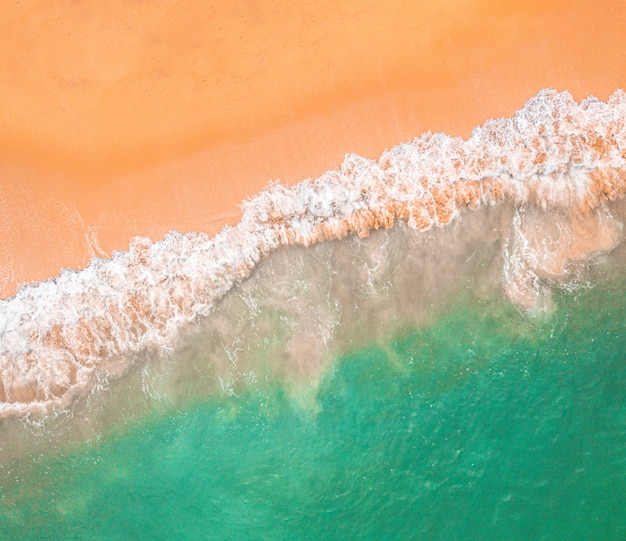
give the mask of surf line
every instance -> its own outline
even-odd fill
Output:
[[[420,231],[447,224],[465,210],[508,202],[516,208],[507,236],[503,274],[504,291],[512,301],[532,310],[537,308],[546,281],[566,280],[568,260],[583,260],[599,252],[612,250],[621,240],[624,218],[606,205],[626,193],[626,94],[619,89],[605,103],[590,97],[577,104],[569,93],[543,89],[511,118],[491,120],[474,129],[469,140],[430,133],[390,149],[376,161],[348,154],[340,168],[288,188],[277,183],[242,204],[243,216],[238,226],[228,227],[211,239],[203,233],[169,233],[162,241],[134,238],[128,251],[114,253],[111,259],[95,259],[82,271],[64,270],[58,278],[20,288],[14,297],[0,301],[0,417],[44,416],[67,408],[101,382],[123,376],[134,353],[146,350],[158,353],[174,346],[182,329],[200,317],[205,317],[236,282],[245,279],[266,255],[286,244],[308,245],[355,234],[364,237],[372,230],[391,227],[398,221]],[[548,243],[534,235],[536,220],[554,225],[566,242]]]

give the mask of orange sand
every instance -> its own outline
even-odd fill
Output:
[[[569,90],[577,100],[592,94],[604,100],[618,87],[626,87],[626,3],[622,0],[590,1],[406,1],[384,2],[305,0],[283,8],[268,0],[234,3],[222,0],[217,7],[201,1],[105,2],[31,2],[5,6],[0,13],[0,194],[0,296],[11,296],[20,283],[52,277],[63,267],[81,268],[93,256],[127,248],[130,237],[144,234],[156,240],[170,229],[214,232],[239,220],[239,202],[262,189],[271,178],[291,183],[338,166],[347,151],[375,158],[385,149],[429,130],[467,137],[472,127],[490,117],[509,116],[542,87]]]

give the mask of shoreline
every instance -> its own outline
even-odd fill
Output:
[[[258,194],[273,179],[287,186],[337,168],[348,152],[376,160],[386,149],[430,131],[466,138],[489,118],[510,117],[543,87],[569,91],[577,102],[593,94],[603,101],[626,82],[626,62],[620,46],[626,27],[626,4],[616,1],[600,13],[591,2],[525,2],[506,7],[479,1],[466,8],[425,4],[420,9],[402,5],[403,13],[346,3],[338,13],[331,5],[307,3],[299,13],[275,12],[262,3],[258,13],[232,13],[220,5],[216,14],[192,24],[189,18],[202,7],[191,3],[190,15],[164,0],[149,13],[121,9],[126,20],[110,8],[84,8],[70,14],[66,7],[27,8],[23,14],[5,13],[0,49],[14,47],[0,85],[8,112],[0,130],[0,186],[3,200],[0,209],[0,298],[12,297],[20,285],[58,276],[62,268],[83,269],[93,257],[110,257],[114,250],[128,250],[131,239],[142,235],[158,241],[169,231],[215,233],[240,222],[242,202]],[[203,28],[220,22],[224,36],[249,36],[230,52],[228,78],[220,67],[196,64],[223,42],[199,41]],[[274,24],[313,15],[299,39],[299,29],[290,24],[282,43],[270,35]],[[215,85],[198,89],[191,68],[200,70]],[[250,62],[250,51],[258,51],[258,62],[274,62],[265,70]],[[85,33],[93,30],[100,41],[85,43]],[[115,56],[105,48],[123,37]],[[145,96],[145,84],[160,96]],[[294,69],[294,57],[306,62]],[[77,53],[68,64],[68,50]],[[272,90],[255,94],[249,88]]]
[[[183,328],[209,314],[236,283],[250,276],[262,260],[282,246],[315,244],[354,235],[365,238],[371,231],[390,228],[396,223],[406,223],[410,229],[422,232],[452,223],[473,209],[508,204],[513,212],[507,218],[485,226],[485,231],[496,235],[502,251],[502,287],[509,300],[531,313],[550,310],[550,288],[575,281],[587,260],[598,254],[611,252],[623,240],[624,214],[621,201],[626,193],[626,94],[619,90],[606,103],[591,98],[578,103],[569,94],[542,90],[513,118],[486,122],[467,140],[432,133],[393,148],[374,161],[353,154],[346,157],[340,168],[289,187],[278,183],[244,204],[242,221],[216,235],[171,233],[158,242],[136,237],[128,251],[117,252],[112,259],[95,260],[82,272],[64,272],[56,280],[21,289],[15,297],[4,301],[0,346],[0,416],[15,416],[66,408],[103,378],[119,378],[136,353],[168,351],[175,345]]]

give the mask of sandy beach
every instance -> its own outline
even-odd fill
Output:
[[[140,235],[157,240],[170,230],[214,233],[240,220],[240,202],[260,191],[271,179],[290,184],[338,166],[347,152],[376,159],[384,150],[429,130],[464,137],[488,118],[510,116],[543,87],[569,91],[578,101],[592,94],[602,100],[626,85],[626,54],[622,45],[626,29],[626,3],[620,0],[597,2],[405,2],[381,3],[309,1],[287,8],[266,1],[206,6],[205,2],[97,3],[25,3],[4,8],[0,16],[0,49],[4,61],[0,73],[0,98],[3,108],[0,126],[0,297],[11,297],[19,285],[56,276],[65,267],[80,269],[93,257],[127,249],[130,238]]]

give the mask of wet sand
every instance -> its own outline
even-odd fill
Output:
[[[0,50],[4,59],[0,74],[0,99],[4,106],[0,129],[0,297],[11,296],[18,285],[55,276],[62,267],[81,268],[92,258],[127,248],[130,238],[141,234],[157,240],[170,230],[216,232],[239,221],[241,201],[260,191],[271,178],[290,184],[338,166],[347,151],[375,159],[385,149],[429,130],[467,137],[473,127],[491,117],[510,116],[542,87],[569,90],[577,100],[593,94],[604,101],[617,88],[626,86],[626,55],[622,47],[626,28],[626,2],[606,1],[600,10],[594,2],[477,2],[366,4],[362,2],[305,2],[294,8],[278,8],[271,2],[246,3],[234,8],[227,1],[208,9],[203,2],[174,2],[38,5],[34,2],[3,9],[0,15]]]

